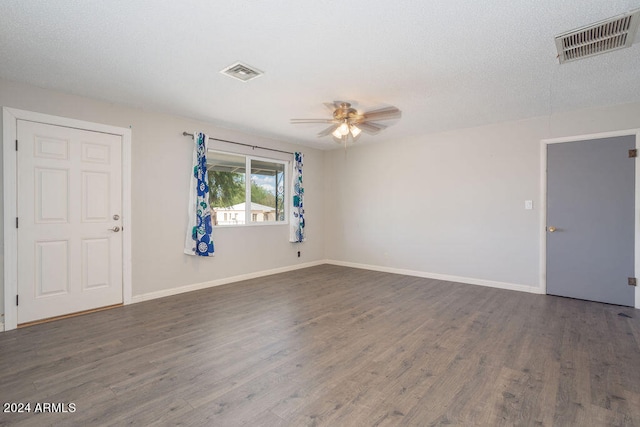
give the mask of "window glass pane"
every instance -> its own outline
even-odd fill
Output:
[[[242,155],[209,151],[207,155],[208,174],[210,187],[210,203],[212,210],[212,219],[213,225],[243,225],[247,223],[260,223],[281,221],[286,222],[285,213],[285,163],[249,157]],[[250,207],[246,206],[247,197],[251,202]]]
[[[212,212],[212,221],[213,225],[233,225],[245,223],[245,187],[246,165],[245,157],[236,155],[212,152],[207,152],[207,166],[210,191],[209,195]]]
[[[284,221],[284,165],[285,164],[251,159],[251,222]]]

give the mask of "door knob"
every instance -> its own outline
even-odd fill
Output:
[[[551,227],[548,227],[548,231],[551,233],[555,232],[556,230],[557,232],[557,228],[553,226],[549,226]]]
[[[118,232],[120,231],[120,227],[119,226],[115,226],[112,228],[108,229],[109,231]]]

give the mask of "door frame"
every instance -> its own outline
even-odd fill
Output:
[[[15,225],[17,214],[17,157],[14,142],[17,138],[17,121],[22,120],[117,135],[122,138],[122,215],[123,227],[122,240],[123,304],[128,304],[132,303],[131,229],[131,129],[112,126],[11,108],[3,107],[3,209],[4,219],[3,224],[4,236],[3,240],[4,256],[4,331],[17,328],[17,309],[15,301],[18,273],[17,254],[18,234]]]
[[[640,129],[630,129],[626,130],[606,132],[594,134],[589,134],[558,138],[546,139],[540,140],[540,212],[539,216],[540,256],[539,264],[540,286],[542,293],[547,294],[547,282],[546,277],[547,271],[546,260],[547,250],[546,252],[547,236],[546,228],[547,216],[547,146],[551,144],[589,140],[634,135],[635,137],[635,146],[638,150],[640,143]],[[634,239],[635,243],[634,248],[634,273],[637,277],[640,273],[640,164],[636,163],[635,174],[635,190]],[[640,287],[635,288],[635,308],[640,310]]]

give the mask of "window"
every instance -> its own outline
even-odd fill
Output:
[[[212,225],[238,225],[268,223],[286,223],[285,192],[285,172],[288,162],[273,159],[269,159],[212,151],[208,151],[207,156],[207,164],[210,192],[210,203],[212,210]]]

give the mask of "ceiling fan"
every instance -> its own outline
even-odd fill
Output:
[[[318,133],[317,137],[323,137],[331,134],[336,142],[345,144],[349,140],[356,141],[362,132],[372,135],[375,135],[389,126],[374,122],[401,118],[401,111],[397,108],[392,106],[361,113],[351,106],[350,102],[337,101],[323,104],[333,112],[333,118],[329,119],[291,119],[291,124],[316,123],[328,123],[332,125]]]

